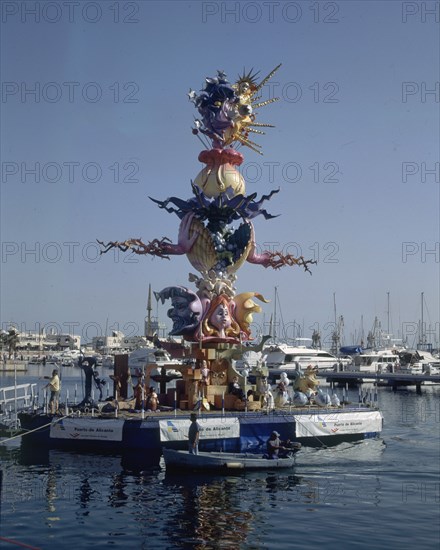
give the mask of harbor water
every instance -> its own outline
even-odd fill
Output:
[[[159,466],[150,464],[147,457],[136,453],[120,455],[75,453],[28,447],[26,440],[0,445],[1,473],[0,548],[17,548],[15,542],[33,548],[50,549],[72,547],[81,549],[120,548],[158,549],[244,549],[341,548],[370,549],[408,548],[438,549],[440,542],[440,386],[423,386],[421,396],[412,388],[393,391],[388,388],[378,388],[379,403],[384,417],[384,427],[380,438],[326,448],[303,448],[297,455],[295,468],[287,471],[258,472],[216,476],[211,474],[171,474],[166,472],[162,460]],[[37,382],[40,393],[53,367],[45,366],[17,374],[17,383]],[[81,373],[76,367],[63,370],[63,389],[72,397],[76,387],[82,399]],[[8,372],[0,375],[1,387],[14,384],[14,374]],[[348,389],[348,398],[356,403],[359,391]]]

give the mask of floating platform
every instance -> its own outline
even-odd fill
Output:
[[[382,431],[383,418],[380,410],[370,407],[361,406],[341,408],[324,408],[308,407],[296,410],[276,410],[272,412],[236,412],[227,413],[209,412],[200,414],[198,421],[200,429],[199,451],[246,452],[265,452],[266,442],[273,430],[279,431],[282,440],[290,440],[308,446],[323,446],[334,445],[344,441],[355,441],[378,436]],[[162,448],[186,449],[190,419],[189,412],[177,411],[173,413],[148,413],[143,419],[139,413],[121,413],[117,417],[82,415],[57,416],[28,412],[19,414],[24,439],[39,446],[70,450],[91,450],[96,449],[101,451],[142,450],[160,455]]]

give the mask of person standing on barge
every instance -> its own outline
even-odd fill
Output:
[[[48,383],[45,387],[50,389],[51,393],[50,400],[49,402],[51,414],[55,414],[58,410],[59,403],[60,385],[60,380],[57,369],[53,369],[52,376]],[[44,377],[47,378],[49,377]]]
[[[200,427],[197,421],[197,414],[191,413],[190,417],[191,423],[188,433],[189,447],[189,453],[196,455],[198,454],[198,447],[200,432]]]

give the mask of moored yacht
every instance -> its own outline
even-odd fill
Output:
[[[401,363],[400,372],[407,372],[413,374],[423,374],[434,375],[440,373],[440,359],[436,358],[431,352],[423,349],[416,350],[406,350],[400,353],[400,361]]]
[[[149,347],[140,348],[130,353],[128,360],[128,365],[132,376],[137,377],[142,375],[146,366],[154,364],[157,368],[159,373],[162,366],[166,366],[169,374],[169,367],[175,365],[176,369],[182,366],[182,361],[177,359],[173,359],[167,351],[161,348]],[[175,375],[182,375],[177,370]]]
[[[264,359],[269,369],[290,370],[306,369],[308,366],[317,367],[320,372],[342,370],[351,364],[351,358],[342,357],[338,357],[324,350],[317,348],[308,347],[304,345],[292,346],[285,344],[277,344],[267,347],[264,351]]]
[[[384,349],[382,350],[378,350],[364,351],[354,356],[352,365],[344,370],[363,373],[384,373],[388,372],[391,373],[396,371],[400,366],[400,359],[398,349]]]

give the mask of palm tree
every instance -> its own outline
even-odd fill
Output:
[[[11,326],[8,331],[3,331],[0,333],[0,337],[2,348],[7,347],[9,359],[11,358],[12,353],[16,351],[17,345],[19,341],[19,334],[18,330]]]

